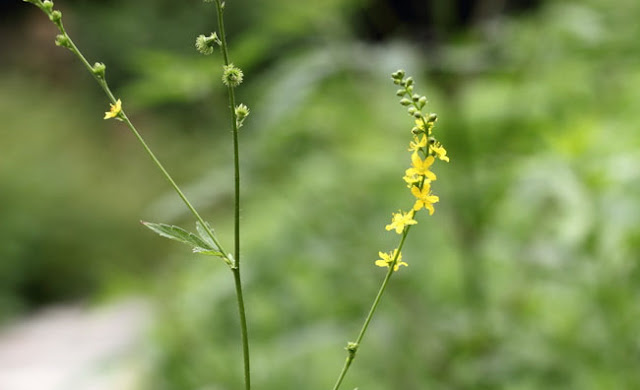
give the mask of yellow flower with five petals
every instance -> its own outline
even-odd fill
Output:
[[[413,208],[416,212],[424,208],[428,209],[431,216],[435,210],[433,204],[439,202],[439,197],[430,193],[430,183],[424,182],[422,189],[415,186],[411,187],[412,194],[416,197],[416,201]]]
[[[402,233],[407,225],[414,225],[418,223],[413,219],[414,211],[412,210],[407,213],[403,213],[403,212],[399,210],[399,213],[392,213],[392,220],[391,224],[386,225],[385,229],[388,231],[395,229],[397,234],[402,234]]]
[[[435,160],[433,156],[429,156],[423,160],[420,157],[417,152],[414,152],[411,157],[412,161],[412,167],[406,170],[405,174],[409,177],[417,176],[421,176],[425,178],[425,182],[436,180],[436,176],[433,172],[429,171],[429,167],[433,164]]]
[[[394,251],[389,253],[379,252],[380,259],[375,262],[375,265],[382,267],[390,267],[397,253],[397,259],[394,267],[394,271],[397,271],[401,265],[408,266],[408,264],[402,261],[402,254],[398,252],[397,248]]]

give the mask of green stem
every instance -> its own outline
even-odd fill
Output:
[[[406,238],[411,227],[409,224],[405,229],[392,262],[389,266],[387,273],[372,304],[355,342],[350,342],[347,348],[348,354],[342,369],[332,390],[338,390],[351,365],[352,361],[355,359],[356,353],[378,306],[394,271],[395,266],[397,262]]]
[[[245,385],[245,390],[250,390],[251,386],[249,341],[248,336],[248,330],[246,318],[240,269],[240,175],[239,156],[238,125],[235,110],[235,91],[233,86],[228,85],[228,96],[231,121],[233,143],[234,163],[234,182],[235,186],[234,207],[234,267],[232,267],[234,278],[241,330],[243,353]],[[223,4],[220,0],[216,0],[218,26],[220,35],[221,47],[225,66],[230,66],[223,15]]]
[[[152,151],[136,128],[130,120],[122,108],[119,118],[123,120],[143,147],[145,151],[175,191],[192,214],[201,224],[206,232],[224,255],[224,259],[229,265],[233,264],[233,260],[229,258],[227,253],[217,239],[215,235],[208,225],[200,215],[159,160]],[[117,100],[104,79],[95,74],[93,68],[66,32],[61,22],[57,26],[62,34],[67,38],[70,45],[69,49],[76,55],[91,74],[103,90],[113,104],[115,104]]]

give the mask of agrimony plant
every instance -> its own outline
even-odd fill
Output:
[[[199,214],[139,133],[125,112],[122,101],[113,94],[107,82],[105,64],[98,62],[91,65],[67,33],[62,22],[62,13],[54,8],[53,2],[49,0],[23,0],[36,6],[46,14],[59,31],[55,41],[56,45],[66,48],[72,52],[92,75],[110,101],[109,111],[105,112],[104,119],[114,119],[124,123],[139,142],[146,153],[180,198],[195,219],[195,233],[180,227],[162,223],[141,222],[148,228],[159,235],[185,244],[191,248],[192,252],[221,259],[231,270],[234,279],[242,341],[245,390],[251,389],[249,342],[240,269],[240,156],[238,138],[238,132],[251,112],[245,104],[236,104],[235,89],[243,82],[244,76],[242,70],[231,62],[229,57],[224,24],[225,1],[217,0],[205,0],[205,3],[215,3],[218,31],[199,35],[195,42],[195,49],[203,55],[212,55],[218,48],[222,55],[224,64],[221,70],[221,80],[227,89],[230,124],[232,130],[234,179],[234,251],[230,252],[224,249],[211,226]],[[414,81],[401,70],[392,74],[392,81],[401,88],[396,91],[401,105],[407,107],[407,113],[414,119],[409,146],[411,164],[404,173],[403,179],[414,200],[411,206],[392,214],[391,222],[384,228],[399,235],[398,245],[389,251],[380,251],[378,260],[374,264],[387,270],[369,311],[355,340],[347,343],[347,357],[333,389],[339,389],[356,355],[392,275],[403,266],[409,266],[402,258],[402,250],[410,229],[419,222],[415,219],[418,213],[425,209],[431,216],[434,212],[434,204],[439,201],[439,197],[431,193],[431,185],[438,177],[430,170],[436,159],[448,162],[447,152],[434,135],[433,131],[437,118],[435,114],[424,111],[427,101],[426,97],[414,92]]]

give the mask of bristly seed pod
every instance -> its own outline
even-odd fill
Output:
[[[243,73],[241,69],[232,64],[223,66],[223,71],[222,80],[225,85],[232,87],[236,87],[242,83],[243,79]]]

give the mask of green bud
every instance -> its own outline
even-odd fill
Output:
[[[434,137],[429,137],[428,139],[428,143],[432,145],[436,144],[437,141],[436,140]]]
[[[350,352],[355,353],[355,350],[356,352],[358,348],[358,344],[355,342],[350,342],[352,341],[348,342],[347,346],[345,349]]]
[[[413,93],[413,87],[414,86],[410,85],[408,86],[407,87],[407,91],[409,94]]]
[[[49,0],[45,0],[42,4],[45,11],[49,13],[53,10],[53,2]]]
[[[405,74],[403,70],[398,70],[392,74],[392,78],[395,79],[403,79],[403,78]]]
[[[225,85],[232,87],[236,87],[242,83],[243,79],[243,74],[242,70],[236,67],[232,64],[223,66],[223,71],[222,80]]]
[[[49,16],[50,20],[57,25],[59,25],[60,22],[62,17],[62,13],[60,12],[61,11],[55,10],[51,12]]]
[[[401,97],[405,95],[406,93],[405,89],[399,89],[396,91],[396,95],[399,97]]]
[[[55,43],[58,46],[62,47],[71,48],[71,43],[69,39],[66,35],[60,34],[56,36]]]
[[[415,102],[419,102],[417,101],[419,100],[421,96],[417,94],[413,94],[412,96],[412,100]]]
[[[417,135],[424,134],[425,132],[424,130],[417,127],[415,127],[410,131],[415,135]]]
[[[404,106],[408,106],[412,103],[411,100],[407,99],[408,98],[404,98],[400,100],[400,104]]]
[[[204,34],[199,35],[196,39],[195,46],[198,52],[204,55],[209,55],[213,53],[215,45],[220,45],[221,43],[215,31],[208,36],[202,35]]]
[[[414,106],[410,106],[407,111],[408,111],[409,114],[413,116],[417,111],[417,110]]]
[[[409,77],[404,80],[405,83],[408,87],[413,85],[413,81],[414,82],[412,77]]]
[[[96,76],[101,79],[104,79],[105,77],[106,65],[103,63],[97,62],[93,65],[92,69],[92,73]]]
[[[413,113],[413,116],[417,119],[423,118],[422,117],[422,113],[419,111],[417,111]]]
[[[421,108],[422,108],[426,105],[427,101],[427,98],[424,96],[423,96],[419,98],[418,102],[418,106]]]
[[[430,123],[434,123],[437,119],[437,114],[433,113],[431,113],[427,118],[427,122]]]

